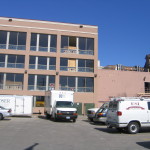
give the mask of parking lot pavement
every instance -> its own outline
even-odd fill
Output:
[[[114,129],[107,129],[105,125],[91,123],[87,121],[87,116],[79,116],[76,123],[64,121],[56,122],[52,120],[48,120],[43,116],[39,117],[26,118],[24,117],[14,117],[6,119],[0,122],[0,134],[1,132],[0,141],[0,150],[100,150],[130,150],[128,149],[145,150],[150,149],[150,129],[146,129],[142,130],[142,132],[135,135],[131,135],[126,133],[120,133]]]

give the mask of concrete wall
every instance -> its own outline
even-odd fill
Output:
[[[144,82],[150,82],[150,73],[148,72],[143,72],[127,71],[123,71],[109,70],[99,69],[97,79],[98,77],[98,89],[96,97],[97,100],[96,103],[97,106],[101,105],[102,101],[109,101],[109,98],[112,97],[118,97],[122,96],[123,97],[127,96],[131,97],[134,96],[138,96],[138,93],[145,93],[144,84]]]

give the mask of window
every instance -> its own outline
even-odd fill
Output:
[[[82,77],[66,76],[60,76],[60,84],[59,82],[60,86],[60,90],[68,90],[73,91],[71,90],[78,92],[93,92],[94,90],[94,79],[89,77]]]
[[[0,54],[0,68],[3,67],[5,67],[5,54]]]
[[[29,63],[29,69],[35,69],[36,67],[36,56],[30,56]]]
[[[7,31],[0,31],[0,49],[6,49],[7,37]]]
[[[78,92],[92,92],[94,91],[93,87],[94,89],[94,79],[89,77],[78,77]]]
[[[89,38],[79,37],[79,52],[80,54],[84,54],[93,55],[94,53],[94,39],[93,38]]]
[[[23,50],[27,49],[26,48],[26,33],[22,32],[16,32],[12,31],[10,32],[9,41],[9,45],[8,49]]]
[[[48,90],[51,84],[55,85],[55,76],[51,75],[50,76],[44,75],[29,75],[28,80],[28,90],[42,90],[43,91]]]
[[[39,51],[48,51],[48,35],[44,34],[40,34],[39,41]]]
[[[39,55],[38,60],[38,69],[47,70],[47,57],[40,57]]]
[[[31,36],[30,50],[33,51],[37,51],[52,52],[56,52],[57,41],[57,37],[56,35],[40,34],[36,33],[32,33]]]
[[[21,55],[8,55],[8,60],[7,67],[10,68],[24,68],[25,56]]]
[[[150,93],[150,82],[145,82],[145,93]]]
[[[35,75],[29,75],[28,78],[28,90],[34,90],[35,80]]]
[[[37,34],[33,33],[32,32],[31,37],[30,50],[35,51],[36,51],[37,39]]]
[[[21,90],[23,89],[23,74],[19,74],[7,73],[6,76],[6,86],[5,84],[6,88],[6,89]]]
[[[93,60],[89,60],[79,59],[78,62],[78,71],[81,72],[94,72],[94,61]]]
[[[4,79],[4,73],[0,73],[0,89],[3,89]]]
[[[46,90],[46,76],[44,75],[37,75],[37,90]]]
[[[77,37],[69,36],[61,36],[61,53],[77,53]]]
[[[49,70],[56,70],[56,58],[54,57],[50,57],[49,66]]]
[[[60,79],[60,89],[63,90],[68,90],[71,91],[69,90],[74,91],[75,89],[75,77],[73,77],[61,76]]]
[[[60,61],[60,70],[63,71],[67,71],[68,69],[68,58],[61,58]]]
[[[29,63],[29,68],[31,69],[35,69],[50,70],[56,70],[56,58],[55,57],[51,57],[37,56],[30,56]]]

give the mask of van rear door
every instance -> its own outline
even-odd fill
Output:
[[[110,101],[109,105],[109,109],[107,115],[107,119],[108,123],[109,123],[113,124],[118,123],[118,118],[117,114],[118,106],[118,101]]]

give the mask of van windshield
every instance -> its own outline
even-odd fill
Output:
[[[56,107],[68,107],[69,108],[74,106],[75,105],[71,102],[65,101],[57,101],[56,103]]]

